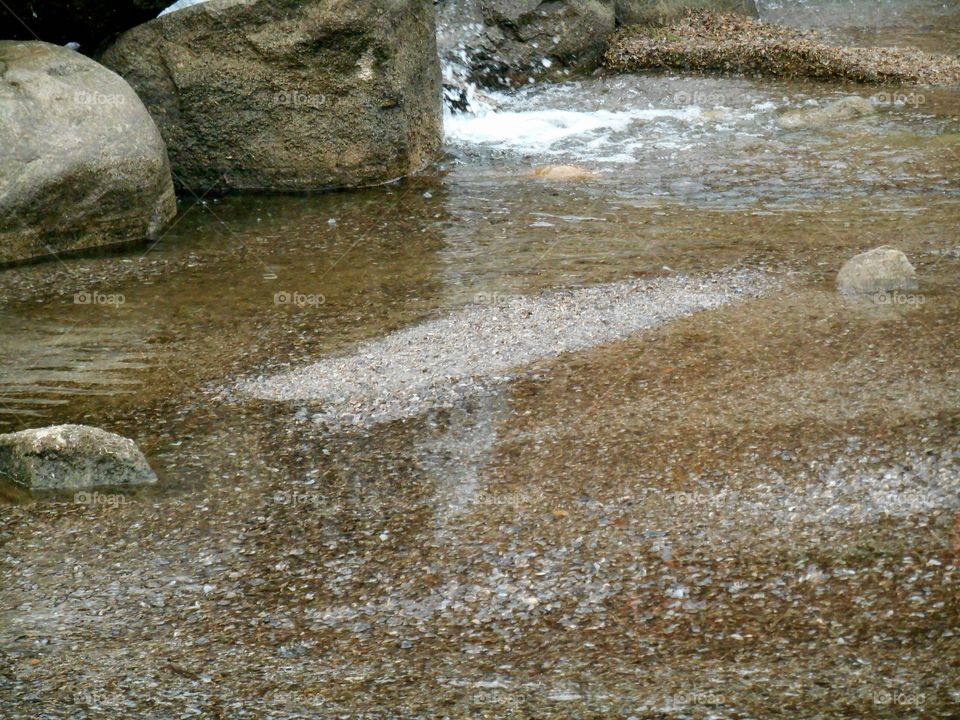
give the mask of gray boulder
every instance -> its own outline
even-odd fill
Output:
[[[136,444],[131,440],[98,428],[80,425],[60,425],[0,435],[0,479],[31,490],[70,490],[106,486],[130,486],[156,483],[156,476]]]
[[[590,70],[598,65],[606,46],[607,37],[615,30],[614,0],[442,0],[439,8],[440,26],[440,53],[448,63],[458,63],[466,68],[466,80],[488,87],[524,85],[529,78],[558,77],[570,72]]]
[[[201,194],[211,190],[305,190],[368,186],[420,171],[437,157],[442,139],[440,76],[432,5],[421,0],[304,0],[212,0],[159,17],[122,35],[101,57],[101,61],[125,77],[144,100],[166,140],[177,185]]]
[[[753,17],[758,17],[758,10],[755,0],[615,0],[616,21],[621,25],[639,24],[657,26],[670,24],[691,10],[708,10],[743,14]]]
[[[917,290],[918,284],[915,269],[903,252],[888,246],[881,246],[853,257],[844,264],[837,276],[837,286],[840,293],[847,295],[872,295],[897,291]]]
[[[154,238],[176,213],[176,203],[165,146],[156,126],[136,94],[123,79],[97,63],[69,49],[40,42],[0,41],[0,264],[79,249]]]

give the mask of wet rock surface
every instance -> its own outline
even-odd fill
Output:
[[[177,186],[197,193],[235,189],[307,190],[365,186],[389,181],[420,170],[435,160],[441,143],[440,77],[432,6],[413,0],[397,3],[374,0],[345,4],[314,0],[296,5],[239,1],[203,3],[164,15],[126,33],[100,57],[103,63],[125,77],[144,100],[166,140]]]
[[[7,263],[83,249],[155,239],[177,212],[166,148],[156,126],[137,95],[124,80],[97,63],[69,49],[39,42],[0,41],[0,265]]]
[[[777,77],[802,77],[823,80],[849,80],[867,83],[913,83],[937,85],[954,85],[960,82],[960,60],[948,55],[932,55],[910,48],[882,47],[837,47],[822,41],[814,33],[761,22],[742,16],[708,12],[696,12],[664,28],[635,26],[623,28],[612,38],[604,60],[606,66],[614,70],[628,72],[656,69],[743,73]]]
[[[458,79],[489,87],[523,86],[532,78],[556,77],[592,69],[598,65],[608,38],[616,26],[612,0],[563,0],[548,2],[540,0],[495,0],[491,2],[476,0],[441,0],[438,9],[440,52],[445,61],[459,66]]]
[[[154,483],[158,479],[134,441],[98,428],[79,425],[60,425],[0,435],[0,479],[31,490],[70,490],[110,486],[134,486]]]

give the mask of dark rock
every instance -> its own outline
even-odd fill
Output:
[[[103,42],[114,37],[121,32],[155,17],[162,9],[171,4],[172,0],[5,0],[0,6],[0,39],[39,40],[62,45],[71,42],[79,43],[82,52],[92,55]]]

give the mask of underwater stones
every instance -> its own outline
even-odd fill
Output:
[[[778,118],[777,122],[780,127],[787,130],[828,127],[838,123],[849,121],[875,114],[875,109],[868,99],[857,96],[848,96],[832,102],[823,107],[808,108],[786,112]]]

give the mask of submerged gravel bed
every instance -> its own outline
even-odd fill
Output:
[[[262,399],[280,401],[320,401],[322,409],[313,419],[334,426],[366,426],[417,415],[430,408],[454,406],[459,400],[489,386],[508,380],[516,369],[540,359],[621,339],[629,334],[690,313],[719,307],[737,299],[757,296],[777,284],[772,277],[755,271],[737,270],[703,276],[642,279],[535,296],[492,296],[444,316],[360,345],[350,355],[327,358],[313,365],[274,376],[241,382],[240,393]]]
[[[955,85],[960,83],[960,61],[953,57],[929,54],[912,48],[836,47],[824,42],[813,33],[761,22],[742,16],[703,12],[692,14],[664,29],[630,25],[613,36],[604,63],[612,69],[627,72],[666,68],[690,71],[733,72],[778,77],[802,77],[820,80],[848,80],[867,83],[893,82],[938,85]]]

